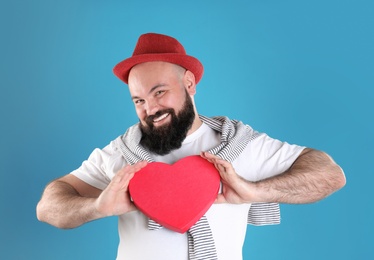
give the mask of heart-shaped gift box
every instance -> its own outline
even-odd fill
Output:
[[[129,190],[131,198],[138,209],[154,221],[167,228],[180,233],[184,233],[200,219],[208,210],[214,202],[219,191],[220,183],[220,176],[215,166],[198,155],[186,157],[171,165],[159,162],[153,162],[149,164],[134,175],[129,184]]]

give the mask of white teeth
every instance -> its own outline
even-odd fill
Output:
[[[158,122],[162,120],[168,116],[169,114],[170,113],[165,113],[167,114],[164,114],[157,118],[152,121],[154,122]]]

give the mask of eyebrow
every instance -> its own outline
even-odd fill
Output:
[[[163,83],[159,83],[161,84],[158,84],[151,88],[148,93],[149,94],[153,92],[157,89],[161,87],[163,87],[167,85]],[[132,96],[132,100],[136,99],[140,99],[140,97],[138,96]]]

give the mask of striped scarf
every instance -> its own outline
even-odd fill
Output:
[[[231,120],[226,117],[213,117],[211,118],[199,115],[200,119],[212,129],[221,133],[221,144],[207,152],[217,155],[219,157],[232,163],[241,153],[250,142],[260,135],[250,127],[237,120]],[[217,260],[217,255],[214,241],[207,218],[204,215],[198,222],[187,231],[188,241],[188,251],[190,260]],[[154,161],[148,151],[140,145],[141,133],[138,124],[129,128],[125,134],[116,139],[116,143],[124,158],[127,163],[132,165],[139,161],[144,160],[150,162]],[[279,204],[275,203],[253,203],[250,208],[247,220],[248,224],[258,225],[280,224],[280,215]],[[156,230],[163,227],[149,218],[148,227],[151,230]]]

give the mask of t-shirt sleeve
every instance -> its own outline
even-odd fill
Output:
[[[284,142],[274,139],[263,133],[249,143],[238,160],[233,164],[239,165],[240,172],[237,172],[246,179],[252,181],[256,181],[268,178],[282,173],[289,169],[294,162],[298,157],[305,147]]]
[[[114,142],[112,142],[102,149],[94,149],[87,160],[85,160],[79,168],[71,172],[72,174],[90,185],[102,190],[106,188],[109,183],[116,173],[126,164],[120,152],[116,147]]]

